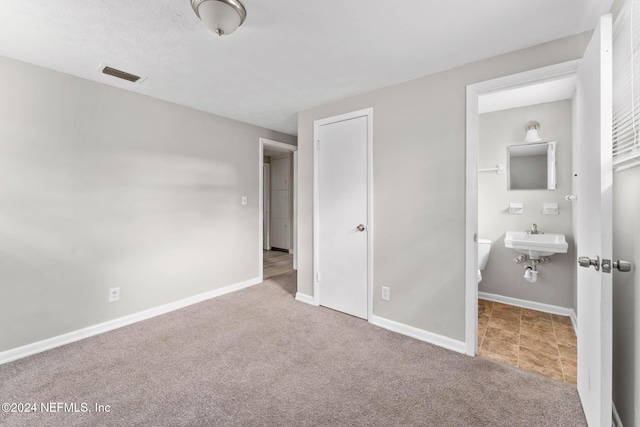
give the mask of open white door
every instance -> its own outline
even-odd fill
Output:
[[[589,426],[611,426],[612,413],[612,276],[610,272],[612,252],[612,53],[612,18],[610,14],[602,17],[594,32],[578,70],[577,106],[578,176],[577,182],[578,202],[577,226],[578,230],[577,252],[584,268],[578,268],[577,310],[578,324],[578,390]]]

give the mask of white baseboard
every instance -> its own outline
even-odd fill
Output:
[[[298,292],[296,295],[295,299],[298,301],[315,306],[314,299],[313,297],[305,294],[302,294]]]
[[[525,300],[494,294],[482,292],[478,292],[478,298],[507,304],[515,306],[558,315],[567,316],[571,319],[574,329],[577,333],[577,317],[575,311],[570,308],[562,307],[548,304]]]
[[[0,352],[0,365],[80,340],[129,325],[144,320],[164,314],[213,298],[261,283],[260,278],[255,278],[246,281],[227,286],[146,310],[74,331],[12,349]]]
[[[574,310],[571,310],[572,313],[571,313],[570,317],[574,330],[576,333],[577,336],[578,327],[577,320],[577,316]]]
[[[398,322],[377,316],[373,315],[369,320],[371,324],[423,341],[463,354],[466,352],[466,345],[464,342],[456,340],[440,335],[436,334]]]
[[[623,425],[621,419],[619,415],[616,407],[613,401],[612,402],[612,427],[623,427]]]

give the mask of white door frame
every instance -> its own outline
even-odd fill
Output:
[[[477,235],[478,225],[478,167],[479,145],[479,122],[478,97],[483,94],[511,89],[561,78],[576,73],[581,60],[574,60],[558,64],[473,84],[467,86],[466,103],[466,213],[465,252],[465,332],[466,354],[473,357],[477,354],[478,330],[478,313],[477,309],[478,291]]]
[[[318,189],[319,171],[319,159],[317,155],[320,126],[361,117],[367,117],[367,232],[367,319],[371,322],[373,311],[373,239],[374,233],[373,208],[373,108],[368,108],[314,121],[313,146],[313,165],[314,169],[313,174],[313,302],[317,307],[320,303],[320,286],[318,278],[319,266],[319,193]]]
[[[264,149],[265,147],[288,152],[293,153],[293,228],[292,232],[293,236],[293,243],[292,247],[293,257],[293,269],[297,270],[298,249],[297,240],[298,229],[297,225],[298,177],[298,147],[293,145],[264,138],[259,138],[259,214],[258,245],[259,275],[261,282],[263,279],[263,261],[263,235],[264,231],[263,227],[264,215],[263,203],[264,197],[263,179]]]

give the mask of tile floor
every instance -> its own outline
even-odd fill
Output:
[[[480,299],[478,303],[478,341],[479,355],[575,385],[577,381],[577,339],[570,318]]]

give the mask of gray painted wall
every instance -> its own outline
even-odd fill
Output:
[[[6,326],[0,335],[0,351],[10,349],[236,283],[259,277],[258,236],[259,137],[294,143],[293,137],[5,58],[0,58],[0,193],[0,281],[3,290],[0,300],[0,325]],[[108,288],[121,286],[121,301],[108,304]],[[249,205],[241,206],[241,195],[248,196]]]
[[[528,121],[535,120],[541,123],[539,134],[544,141],[557,141],[557,190],[507,190],[507,173],[500,175],[493,172],[478,173],[478,227],[479,237],[491,239],[493,243],[489,261],[482,274],[483,278],[479,285],[479,291],[515,298],[569,308],[573,308],[573,284],[575,272],[575,249],[572,226],[572,203],[565,200],[564,196],[572,193],[572,113],[570,100],[561,101],[489,113],[480,115],[479,129],[480,137],[479,168],[494,167],[497,163],[507,164],[507,146],[523,144],[526,132],[525,126]],[[514,250],[504,246],[505,231],[525,231],[530,229],[532,223],[536,223],[540,231],[551,233],[563,233],[570,245],[567,254],[556,254],[550,257],[550,262],[538,266],[538,281],[534,284],[527,282],[523,277],[525,263],[517,264],[512,261],[519,254]],[[559,215],[542,215],[543,202],[556,202],[559,207]],[[524,202],[524,215],[515,215],[508,213],[508,202]],[[546,172],[546,161],[542,168]]]
[[[640,426],[640,275],[637,270],[640,265],[640,166],[628,170],[614,173],[613,199],[613,260],[621,259],[632,262],[634,266],[631,272],[623,273],[614,270],[613,277],[613,399],[624,426]]]
[[[376,315],[457,340],[465,340],[465,283],[464,278],[465,256],[465,125],[466,85],[545,66],[580,58],[589,39],[587,33],[489,59],[300,112],[298,125],[299,152],[298,269],[298,292],[313,295],[312,267],[313,173],[313,121],[373,106],[373,164],[374,208],[373,311]],[[391,286],[391,301],[381,301],[381,286]]]

